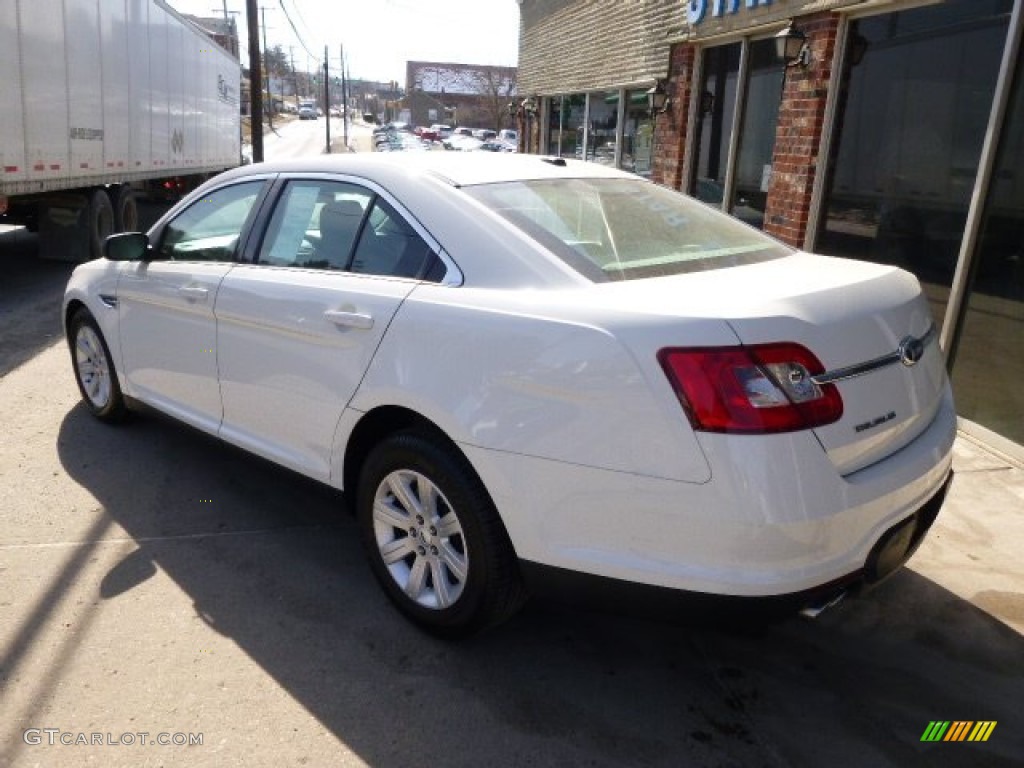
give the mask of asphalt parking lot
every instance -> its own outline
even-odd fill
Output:
[[[340,495],[151,414],[115,428],[99,424],[80,406],[58,322],[59,296],[70,267],[32,259],[30,235],[3,233],[0,237],[0,640],[0,765],[9,766],[598,766],[1020,766],[1024,760],[1024,468],[964,436],[957,441],[954,485],[936,527],[908,567],[877,589],[812,619],[730,629],[686,626],[681,617],[642,620],[535,602],[512,622],[469,642],[451,645],[423,635],[394,613],[373,580]],[[921,742],[931,721],[995,721],[985,742]]]

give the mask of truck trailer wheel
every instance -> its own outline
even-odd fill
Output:
[[[113,188],[113,198],[114,224],[117,232],[134,232],[139,230],[139,219],[137,202],[134,192],[129,185],[120,185]]]
[[[101,257],[103,244],[106,238],[114,232],[114,210],[109,197],[104,189],[94,189],[90,194],[87,214],[88,220],[91,258],[95,259]]]

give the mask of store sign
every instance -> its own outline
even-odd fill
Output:
[[[710,12],[710,18],[717,18],[740,13],[741,9],[755,9],[760,7],[772,5],[772,0],[689,0],[688,7],[688,19],[691,24],[700,24]]]
[[[900,0],[688,0],[686,7],[690,36],[700,37],[744,30],[753,25],[779,22],[804,14],[835,10],[869,2],[875,6],[887,6]]]

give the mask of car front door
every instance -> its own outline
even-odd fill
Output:
[[[224,411],[221,435],[225,440],[317,479],[328,480],[333,437],[342,412],[355,392],[395,312],[420,279],[430,279],[436,259],[433,249],[392,206],[364,185],[331,179],[292,179],[283,184],[261,245],[252,252],[252,263],[239,264],[224,277],[217,298],[219,372]]]
[[[240,237],[254,211],[265,182],[249,181],[218,189],[184,209],[158,232],[148,260],[126,264],[117,288],[123,365],[132,396],[207,432],[216,432],[223,412],[217,373],[216,326],[213,310],[219,286],[232,267]]]

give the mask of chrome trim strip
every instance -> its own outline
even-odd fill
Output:
[[[821,386],[861,376],[887,366],[902,362],[908,366],[916,364],[917,359],[907,363],[905,356],[907,347],[911,345],[918,346],[922,350],[937,337],[936,327],[933,322],[921,337],[917,338],[910,336],[905,337],[895,351],[871,360],[830,371],[811,377],[811,381],[815,384]]]

